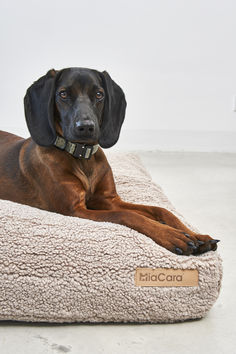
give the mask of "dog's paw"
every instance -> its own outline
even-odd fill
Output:
[[[187,237],[188,241],[184,240],[183,240],[185,244],[185,247],[180,247],[180,242],[177,241],[177,244],[175,248],[174,253],[181,255],[188,255],[190,254],[199,255],[209,251],[215,251],[217,248],[217,243],[221,241],[219,240],[211,238],[209,235],[194,234],[190,234],[183,232],[181,233],[186,237]],[[186,249],[186,242],[188,247]]]
[[[193,236],[195,236],[198,247],[195,253],[196,254],[201,254],[210,251],[216,251],[217,247],[217,243],[221,241],[217,239],[214,239],[208,235],[205,235],[197,234]]]
[[[166,226],[165,231],[163,237],[156,242],[158,243],[172,252],[179,255],[197,255],[213,250],[214,252],[217,248],[217,244],[220,240],[212,239],[211,236],[192,233],[186,233],[182,231]]]

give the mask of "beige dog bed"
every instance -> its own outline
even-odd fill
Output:
[[[212,251],[200,256],[178,256],[166,250],[147,237],[124,226],[69,217],[6,201],[0,200],[0,320],[13,320],[59,322],[173,322],[204,317],[218,297],[222,279],[222,263],[218,253]],[[153,183],[136,156],[132,154],[107,155],[113,169],[118,191],[122,198],[127,201],[162,206],[172,211],[185,222],[183,217],[179,215],[158,186]]]

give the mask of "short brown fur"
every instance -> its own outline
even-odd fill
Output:
[[[101,148],[88,160],[78,160],[68,154],[53,147],[47,148],[36,145],[31,138],[26,140],[5,132],[0,132],[1,145],[0,156],[0,198],[5,199],[58,213],[99,221],[107,221],[125,225],[150,237],[157,243],[173,252],[177,246],[182,249],[186,255],[193,252],[186,242],[190,240],[182,232],[189,234],[194,243],[198,240],[206,242],[198,252],[204,252],[211,238],[206,235],[199,235],[192,232],[171,213],[163,208],[143,205],[137,205],[123,202],[117,194],[111,169]]]

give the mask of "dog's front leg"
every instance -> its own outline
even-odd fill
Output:
[[[164,247],[174,253],[178,254],[189,255],[198,251],[200,254],[206,250],[200,250],[199,247],[196,249],[191,246],[195,243],[191,236],[187,235],[183,232],[167,225],[160,224],[160,223],[135,212],[130,210],[91,210],[83,208],[79,208],[74,211],[73,216],[75,216],[101,222],[109,222],[123,225],[135,230],[151,238],[158,244]]]
[[[220,241],[214,239],[208,235],[204,235],[196,233],[191,230],[184,224],[171,212],[166,209],[161,207],[149,206],[145,205],[128,203],[118,199],[117,202],[117,207],[121,210],[132,210],[132,211],[145,216],[162,224],[167,225],[178,230],[182,231],[183,234],[190,239],[188,243],[193,249],[195,253],[202,253],[211,250],[217,250],[217,242]]]
[[[169,248],[167,245],[169,241],[165,240],[165,236],[169,239],[169,231],[173,236],[174,239],[177,234],[180,240],[178,248],[180,254],[182,249],[184,254],[188,253],[185,246],[181,247],[181,240],[187,244],[188,248],[192,248],[192,253],[201,253],[212,250],[216,250],[217,246],[216,244],[218,240],[214,240],[210,236],[197,234],[195,233],[186,226],[172,213],[165,208],[124,202],[117,194],[111,170],[109,169],[107,174],[106,174],[98,185],[94,194],[87,204],[88,211],[96,213],[97,217],[104,215],[103,216],[109,220],[97,220],[100,221],[108,221],[125,225],[138,231],[150,237],[160,244],[172,251],[173,247],[169,245]]]
[[[146,205],[129,203],[125,202],[120,199],[119,198],[116,202],[117,207],[122,210],[131,210],[145,216],[149,218],[157,221],[162,224],[166,224],[170,226],[183,231],[190,234],[192,233],[192,231],[176,217],[173,213],[166,209],[162,207],[150,206]]]

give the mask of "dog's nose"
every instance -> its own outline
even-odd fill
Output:
[[[80,121],[76,122],[76,126],[77,130],[79,133],[84,135],[88,134],[92,134],[94,132],[95,128],[95,123],[91,120],[86,120],[84,121]]]

